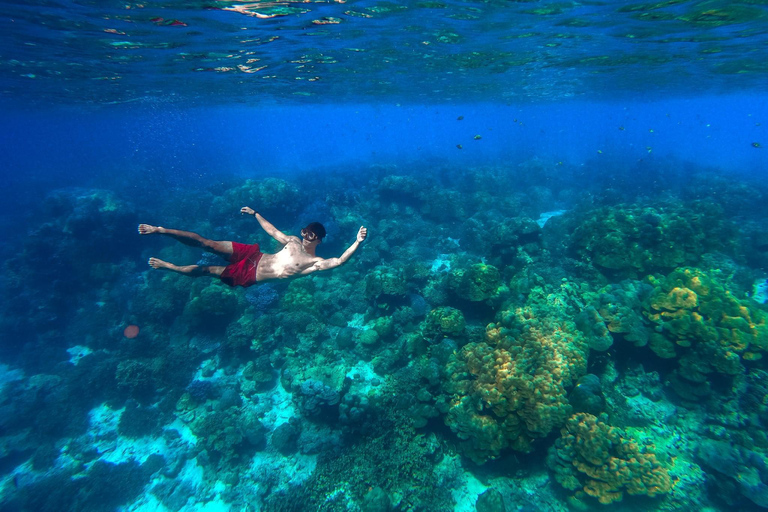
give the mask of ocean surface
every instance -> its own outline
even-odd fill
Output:
[[[761,511],[768,504],[768,0],[669,0],[660,2],[507,0],[172,2],[34,0],[0,2],[0,39],[0,507],[2,512],[108,512],[339,511],[374,512]]]

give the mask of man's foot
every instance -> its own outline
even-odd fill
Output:
[[[164,261],[157,258],[152,257],[148,259],[148,263],[152,268],[159,269],[166,269],[171,270],[176,266],[172,264]]]
[[[161,233],[162,228],[158,226],[154,226],[147,224],[140,224],[138,227],[139,234],[145,235],[150,234]]]

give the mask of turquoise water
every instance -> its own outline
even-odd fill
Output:
[[[768,507],[768,368],[768,126],[766,2],[757,1],[577,2],[438,1],[412,2],[4,2],[0,25],[0,147],[2,151],[0,324],[0,511],[378,511],[761,510]],[[292,241],[313,220],[326,228],[315,255],[330,262],[347,253],[342,265],[303,276],[230,288],[214,274],[230,263],[187,239],[136,233],[140,223],[193,232],[209,240],[257,243],[267,255],[294,248],[302,265],[310,257]],[[195,268],[192,276],[151,268],[149,258]],[[367,227],[367,239],[355,243],[360,226]],[[269,224],[241,212],[246,205]]]

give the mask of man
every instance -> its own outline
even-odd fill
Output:
[[[356,241],[338,258],[323,259],[315,254],[316,248],[326,234],[325,228],[319,222],[314,222],[301,230],[301,238],[285,235],[250,207],[245,206],[240,210],[241,214],[254,215],[263,229],[284,247],[275,254],[261,253],[258,243],[250,245],[228,241],[215,241],[204,238],[195,233],[144,224],[138,225],[138,232],[143,235],[162,234],[172,237],[186,245],[200,248],[218,255],[230,261],[228,266],[189,265],[180,266],[155,258],[149,258],[149,265],[156,269],[164,269],[194,277],[207,276],[220,278],[227,285],[248,287],[258,282],[310,274],[317,271],[332,269],[346,262],[357,249],[367,235],[367,229],[361,226],[357,234]]]

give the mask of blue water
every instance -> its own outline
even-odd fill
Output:
[[[768,9],[764,1],[585,2],[501,1],[107,2],[41,0],[3,3],[0,19],[0,253],[4,261],[0,292],[0,511],[282,511],[750,510],[768,509],[768,304],[768,66]],[[243,289],[148,267],[151,256],[180,265],[225,266],[229,262],[168,237],[137,235],[139,222],[192,231],[215,240],[258,243],[264,253],[277,253],[284,244],[240,211],[249,205],[286,235],[299,237],[306,223],[320,220],[328,231],[316,254],[333,262],[351,246],[353,255],[338,268]],[[368,239],[354,244],[360,226],[368,227]]]

